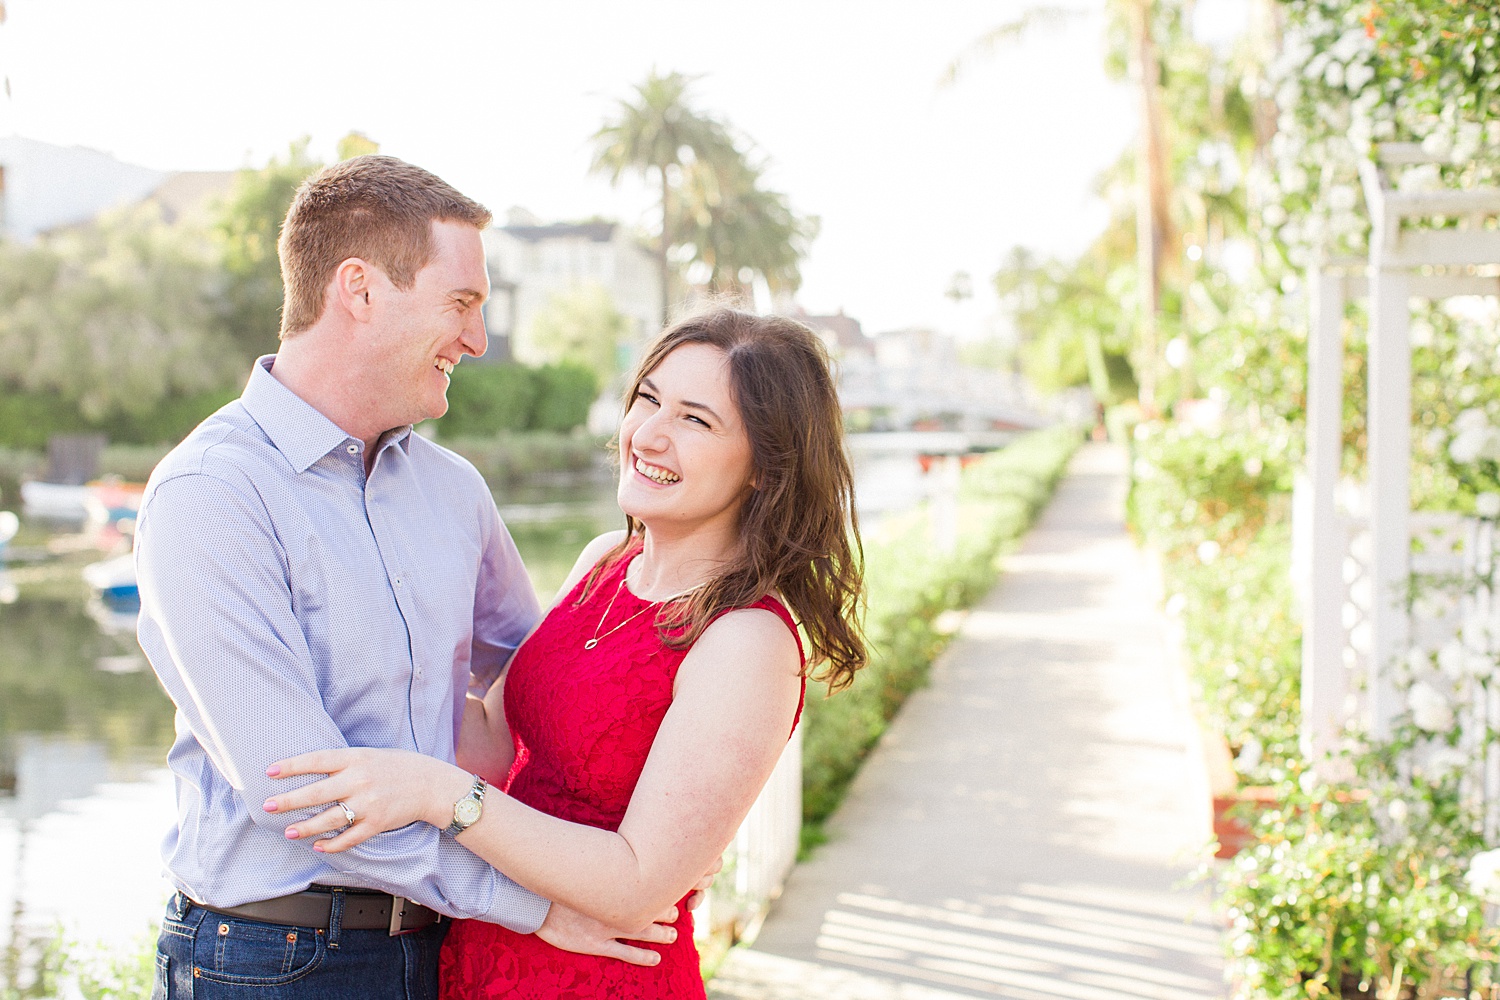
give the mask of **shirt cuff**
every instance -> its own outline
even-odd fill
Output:
[[[495,923],[521,934],[533,934],[540,928],[550,910],[551,902],[520,886],[502,875],[498,880],[491,909],[480,918],[487,922]]]

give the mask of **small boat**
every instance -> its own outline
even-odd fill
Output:
[[[20,489],[25,516],[34,518],[82,523],[88,520],[91,488],[87,486],[51,483],[39,481],[21,482]]]
[[[111,610],[129,613],[139,610],[140,601],[132,553],[127,554],[85,566],[82,570],[83,578],[105,606]]]
[[[15,536],[19,529],[19,519],[15,512],[0,510],[0,561],[3,561],[6,546]]]

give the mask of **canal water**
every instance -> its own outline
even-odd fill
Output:
[[[26,522],[10,547],[13,556],[50,549],[50,558],[0,563],[0,943],[7,986],[16,986],[17,963],[38,941],[63,932],[69,939],[124,950],[140,940],[157,918],[169,890],[160,872],[159,844],[174,815],[171,778],[162,762],[173,737],[173,711],[134,640],[134,616],[112,614],[89,595],[79,571],[104,555],[47,525]],[[599,532],[623,525],[610,481],[527,486],[496,497],[544,604],[549,602],[583,545]],[[861,459],[857,472],[860,511],[867,529],[885,513],[916,505],[927,489],[912,457]]]

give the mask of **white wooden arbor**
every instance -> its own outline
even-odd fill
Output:
[[[1344,724],[1358,720],[1375,736],[1385,735],[1402,708],[1393,680],[1393,665],[1406,654],[1412,623],[1406,609],[1414,532],[1452,530],[1410,511],[1411,405],[1410,299],[1500,294],[1500,188],[1401,192],[1392,185],[1393,170],[1442,161],[1413,144],[1381,144],[1375,159],[1361,164],[1363,190],[1372,225],[1368,261],[1324,262],[1312,268],[1307,417],[1307,479],[1297,506],[1295,530],[1303,558],[1302,750],[1315,763],[1337,748]],[[1359,490],[1363,500],[1341,507],[1343,323],[1346,303],[1361,296],[1369,299],[1367,444],[1369,481]]]

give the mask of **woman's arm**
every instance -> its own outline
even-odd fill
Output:
[[[503,689],[509,666],[509,662],[482,699],[469,695],[466,699],[456,756],[458,766],[468,772],[483,775],[497,782],[503,781],[514,761],[514,744],[503,709]],[[607,552],[625,538],[623,529],[599,535],[584,547],[552,603],[554,608],[599,560]],[[517,650],[535,631],[539,625],[533,627],[517,646]]]
[[[728,613],[706,629],[680,666],[672,704],[659,730],[619,831],[615,833],[550,817],[492,789],[486,796],[483,817],[459,837],[459,842],[531,890],[610,924],[635,927],[689,892],[727,846],[780,757],[801,690],[796,639],[774,613],[760,609]],[[345,850],[381,830],[420,819],[441,827],[451,822],[454,803],[466,793],[473,779],[460,769],[421,755],[392,751],[351,750],[313,753],[279,764],[281,776],[325,772],[331,778],[279,797],[267,806],[278,812],[341,799],[363,819],[352,828],[316,846],[329,850]],[[316,836],[342,827],[343,811],[335,808],[287,829],[288,837]]]

